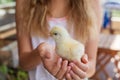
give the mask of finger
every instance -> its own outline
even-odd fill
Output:
[[[62,58],[59,58],[57,62],[57,65],[56,63],[51,72],[53,76],[57,76],[56,75],[60,69],[61,67],[62,62]]]
[[[72,66],[72,71],[76,74],[82,79],[83,79],[87,76],[86,73],[87,72],[82,71],[80,68],[75,65],[76,64],[71,63],[70,65]]]
[[[75,61],[74,63],[81,69],[86,72],[89,68],[88,65],[88,64],[89,63],[85,64],[80,61]]]
[[[86,64],[87,62],[88,64],[88,58],[87,54],[84,54],[82,58],[81,59],[82,62]]]
[[[56,76],[57,79],[63,79],[64,76],[67,71],[67,69],[68,61],[66,60],[64,61],[63,62],[61,69],[59,71]]]
[[[70,74],[74,80],[81,80],[79,76],[77,75],[76,75],[71,69]]]
[[[71,69],[71,66],[68,66],[66,74],[67,73],[69,73]]]
[[[66,80],[72,80],[72,78],[70,74],[68,72],[66,75]]]

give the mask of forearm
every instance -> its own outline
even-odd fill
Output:
[[[29,70],[34,69],[37,65],[41,63],[41,61],[39,53],[37,49],[34,50],[30,52],[19,53],[21,54],[20,56],[19,54],[19,59],[20,61],[19,60],[20,66],[21,68],[25,70]],[[22,55],[23,53],[25,55]]]
[[[86,52],[87,54],[88,52],[89,60],[89,69],[87,73],[88,73],[88,77],[92,77],[94,74],[96,70],[96,63],[97,51],[98,47],[99,37],[100,36],[98,35],[95,40],[91,40],[87,43]],[[98,31],[97,31],[99,35],[100,32],[102,21],[103,14],[102,11],[102,7],[100,3],[100,0],[92,0],[94,1],[90,1],[92,2],[92,6],[94,10],[97,17],[97,19]]]

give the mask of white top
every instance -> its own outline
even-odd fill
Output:
[[[55,77],[52,76],[44,67],[42,63],[40,64],[36,67],[36,69],[29,71],[29,76],[30,80],[56,80]],[[65,17],[63,18],[51,18],[48,20],[49,26],[50,24],[50,29],[55,26],[66,27],[67,26],[66,23],[66,18]],[[55,46],[55,44],[52,38],[50,38],[46,40],[42,38],[38,37],[33,37],[32,35],[32,43],[34,50],[40,43],[45,42],[46,42],[54,46]]]

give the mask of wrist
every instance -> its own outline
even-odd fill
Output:
[[[95,66],[93,66],[93,63],[89,61],[88,63],[89,69],[87,71],[87,76],[88,78],[92,77],[95,73],[96,69],[95,70]]]

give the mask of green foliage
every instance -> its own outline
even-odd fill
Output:
[[[28,80],[28,76],[27,72],[24,71],[18,68],[16,69],[7,67],[6,65],[0,65],[0,72],[4,75],[6,75],[7,80]],[[0,78],[0,80],[1,80],[1,79]]]
[[[7,74],[8,70],[8,69],[5,65],[1,65],[0,68],[0,72],[4,74]]]
[[[116,17],[120,17],[120,10],[113,10],[112,13],[113,13],[112,16]]]
[[[23,71],[19,71],[17,77],[17,79],[15,80],[25,80],[27,79],[25,78],[29,76]]]
[[[9,72],[10,80],[28,80],[28,77],[27,72],[24,71],[20,69],[15,70],[13,69],[9,69]]]
[[[1,4],[12,2],[16,0],[0,0],[0,4]]]

